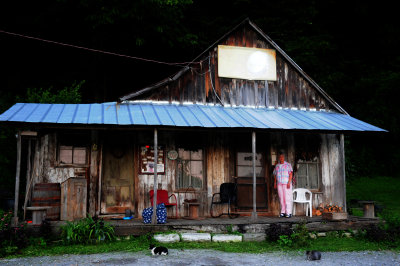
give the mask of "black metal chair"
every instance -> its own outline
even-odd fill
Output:
[[[239,214],[233,213],[231,211],[231,204],[236,206],[237,192],[237,187],[235,183],[222,183],[220,187],[220,192],[218,193],[214,193],[212,197],[212,200],[210,210],[211,217],[215,218],[219,217],[223,215],[228,215],[229,218],[236,218],[240,215]],[[222,213],[218,215],[214,215],[213,210],[213,206],[216,204],[228,204],[228,213]],[[219,195],[219,201],[215,201],[214,196]]]

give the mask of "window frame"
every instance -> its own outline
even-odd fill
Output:
[[[201,147],[195,147],[178,146],[176,149],[178,153],[178,157],[176,160],[176,171],[175,178],[176,176],[175,183],[175,190],[180,192],[181,191],[187,192],[190,191],[204,191],[206,187],[206,171],[205,152],[205,148]],[[183,170],[179,172],[179,168],[178,165],[183,161],[189,162],[194,161],[201,162],[202,170],[202,187],[194,187],[190,184],[186,187],[180,187],[179,184],[180,182],[179,175],[183,173]],[[190,157],[190,159],[181,159],[179,156],[179,149],[183,149],[185,151],[189,151]],[[194,149],[201,150],[201,154],[202,158],[201,160],[195,159],[196,160],[192,160],[191,156],[193,155],[191,153],[196,150]],[[189,181],[191,184],[191,179]]]
[[[299,160],[296,164],[296,171],[295,173],[296,183],[295,187],[297,188],[301,188],[298,186],[299,182],[299,177],[306,177],[306,186],[302,187],[303,188],[310,189],[308,190],[317,192],[320,191],[321,183],[321,178],[320,169],[321,171],[320,162],[318,158],[317,159],[316,161],[301,161]],[[317,177],[316,178],[317,184],[317,188],[312,188],[309,186],[310,182],[309,167],[309,165],[316,165],[317,169],[316,170]],[[305,165],[307,166],[306,171],[306,175],[299,176],[298,171],[299,166],[300,164]]]
[[[86,134],[82,133],[60,133],[58,134],[57,135],[57,143],[56,147],[57,149],[56,153],[57,159],[56,158],[57,165],[55,166],[60,167],[88,167],[89,165],[89,143],[85,145],[83,144],[76,144],[74,143],[74,139],[82,137],[88,137]],[[61,147],[71,147],[72,153],[72,163],[65,163],[61,161]],[[74,150],[76,149],[84,149],[85,151],[85,163],[74,163]],[[69,143],[67,143],[71,141],[72,145]],[[68,139],[68,141],[65,140]]]

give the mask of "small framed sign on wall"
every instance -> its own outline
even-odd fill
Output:
[[[154,170],[156,166],[157,168],[157,173],[160,174],[165,174],[165,154],[164,147],[162,146],[158,146],[158,157],[157,164],[155,164],[154,159],[154,147],[149,145],[145,145],[140,147],[140,173],[145,174],[150,174],[154,173]]]

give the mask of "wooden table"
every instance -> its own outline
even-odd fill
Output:
[[[200,203],[196,202],[190,203],[192,202],[184,202],[183,204],[187,206],[188,206],[188,208],[189,216],[186,218],[191,219],[198,219],[199,217],[199,209]]]
[[[375,218],[374,205],[375,201],[359,201],[359,203],[363,204],[363,208],[364,216],[362,217],[367,218]]]

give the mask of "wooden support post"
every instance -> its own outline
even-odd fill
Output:
[[[87,201],[89,206],[88,207],[88,212],[90,216],[94,217],[99,209],[99,206],[96,206],[98,197],[98,193],[101,193],[98,189],[99,174],[98,147],[98,131],[92,130],[91,133],[91,138],[90,161],[90,165],[89,186],[87,187],[88,195]]]
[[[17,134],[17,157],[16,172],[15,191],[14,213],[14,215],[12,219],[12,226],[17,226],[18,224],[18,204],[19,194],[20,176],[21,156],[21,136],[19,131]]]
[[[158,152],[158,139],[157,130],[155,127],[154,132],[154,161],[153,165],[154,173],[154,185],[153,189],[154,193],[153,202],[153,207],[152,224],[156,224],[157,222],[156,210],[157,204],[157,200],[158,180],[157,174]]]
[[[251,220],[253,221],[257,219],[256,202],[256,134],[254,130],[252,133],[252,154],[253,172],[253,211],[251,216]]]
[[[28,148],[27,163],[26,182],[25,197],[23,209],[24,213],[23,214],[23,220],[25,220],[26,216],[26,209],[27,203],[29,196],[30,192],[31,180],[33,180],[31,173],[31,139],[29,139],[28,144]]]
[[[344,188],[343,195],[343,200],[344,206],[343,206],[346,213],[347,213],[347,209],[346,188],[346,182],[345,165],[345,155],[344,138],[344,134],[341,134],[340,137],[340,152],[342,155],[342,159],[341,157],[342,163],[342,169],[341,169],[343,177],[343,190]]]

